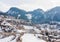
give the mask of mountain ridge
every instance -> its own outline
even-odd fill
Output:
[[[47,11],[43,11],[43,10],[39,8],[32,11],[30,11],[26,12],[26,11],[15,7],[11,7],[5,14],[16,17],[17,18],[18,16],[18,19],[23,19],[29,21],[31,20],[32,23],[39,23],[37,24],[41,23],[45,23],[46,22],[47,23],[51,21],[60,21],[60,7],[55,7]],[[27,18],[28,15],[31,15],[29,17],[32,19]],[[2,13],[3,13],[3,12],[2,11]],[[27,16],[26,17],[26,15],[27,15]]]

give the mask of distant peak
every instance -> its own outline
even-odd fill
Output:
[[[9,9],[13,9],[14,8],[15,9],[17,7],[12,7]]]
[[[15,9],[19,10],[19,8],[13,7],[11,7],[10,10],[12,9],[16,10]]]
[[[60,8],[60,6],[56,6],[55,8]]]
[[[10,10],[15,11],[22,11],[27,12],[25,10],[17,8],[18,7],[12,7],[7,11],[12,11]]]
[[[55,8],[60,9],[60,6],[57,6],[51,9],[57,9]]]
[[[39,9],[35,9],[35,11],[44,11],[42,9],[38,8]]]

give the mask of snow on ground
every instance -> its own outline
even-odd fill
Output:
[[[44,36],[40,34],[35,34],[36,37],[40,36],[40,37]]]
[[[22,42],[47,42],[41,39],[39,39],[35,36],[33,35],[35,34],[31,34],[27,33],[29,34],[24,34],[22,37]],[[8,37],[1,39],[0,38],[0,42],[12,42],[16,42],[16,39],[19,38],[17,37],[21,35],[17,34],[16,33],[16,38],[13,40],[11,39],[15,37],[15,36],[12,35]],[[36,28],[32,26],[28,26],[24,25],[24,28],[27,29],[34,29],[35,31],[39,33],[40,30],[39,30]],[[21,33],[22,32],[26,32],[22,30],[17,30],[17,32]],[[0,28],[0,30],[1,30],[1,29]],[[12,40],[13,41],[11,41],[11,40]]]
[[[26,32],[23,30],[17,30],[17,32],[21,33],[22,32]]]
[[[9,42],[16,42],[16,39],[13,40]]]
[[[0,39],[0,42],[9,42],[11,40],[13,40],[11,39],[15,37],[13,35],[8,37],[7,37],[3,39]]]
[[[47,42],[41,39],[36,38],[33,34],[24,34],[22,37],[22,42]]]
[[[16,34],[16,38],[13,40],[9,42],[16,42],[16,40],[19,36],[20,35]]]
[[[3,39],[0,39],[0,42],[16,42],[16,40],[19,36],[19,34],[16,34],[16,37],[12,35]],[[15,39],[13,41],[12,39],[15,37]]]
[[[35,27],[34,30],[38,33],[42,32],[41,31]]]
[[[28,26],[24,25],[24,28],[27,29],[33,29],[38,33],[42,32],[41,31],[35,27],[31,26]]]
[[[0,32],[2,32],[1,26],[0,28]]]
[[[32,14],[26,14],[26,15],[28,19],[32,19]]]
[[[25,29],[33,29],[33,26],[29,26],[23,25]]]

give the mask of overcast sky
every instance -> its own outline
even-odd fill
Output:
[[[0,0],[0,11],[5,11],[3,12],[9,11],[7,10],[11,7],[15,7],[26,10],[27,11],[33,10],[39,8],[43,9],[45,11],[54,7],[59,6],[60,6],[60,0]]]

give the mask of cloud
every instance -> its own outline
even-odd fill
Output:
[[[1,2],[0,3],[0,11],[6,12],[9,8],[10,7],[5,4]]]
[[[60,0],[49,0],[52,2],[60,2]]]
[[[60,6],[60,1],[58,0],[0,0],[0,7],[1,5],[0,10],[5,11],[9,10],[8,9],[8,8],[13,7],[15,7],[26,10],[27,11],[33,10],[39,8],[40,8],[46,11],[47,10],[52,8],[56,6]]]

